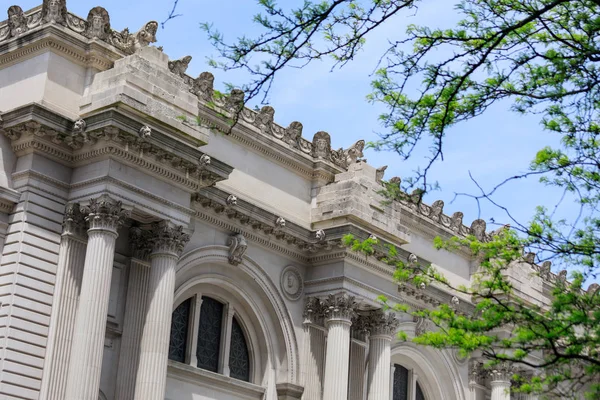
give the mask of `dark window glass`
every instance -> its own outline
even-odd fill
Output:
[[[191,299],[188,299],[179,305],[173,313],[170,334],[169,355],[169,359],[180,362],[185,362],[186,347],[188,336],[188,331],[190,315]]]
[[[198,334],[197,357],[197,367],[214,372],[218,371],[219,358],[223,312],[223,304],[209,297],[202,297],[202,304],[201,308]]]
[[[232,324],[231,340],[229,361],[230,371],[230,376],[248,382],[250,379],[250,361],[248,347],[242,328],[234,316]]]
[[[420,384],[417,381],[416,388],[416,400],[425,400],[425,397],[422,391]]]
[[[395,365],[393,384],[393,400],[408,400],[408,379],[409,371],[401,365]]]

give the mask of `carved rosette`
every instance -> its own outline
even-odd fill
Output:
[[[386,313],[381,310],[377,310],[370,313],[368,319],[368,328],[371,336],[392,336],[395,334],[400,322],[393,313]]]
[[[89,231],[101,230],[112,231],[115,235],[119,227],[130,215],[130,211],[122,209],[122,202],[114,199],[107,195],[103,195],[98,198],[91,199],[88,205],[81,207],[81,212],[86,215],[85,219],[89,224]]]
[[[81,206],[77,203],[70,203],[66,205],[65,213],[63,221],[63,235],[76,236],[81,238],[85,237],[86,224],[84,215],[81,211]]]
[[[167,221],[162,221],[152,225],[151,231],[151,235],[149,240],[152,252],[150,256],[157,255],[163,255],[167,254],[177,257],[181,255],[185,246],[190,240],[190,236],[183,231],[183,226],[176,226]]]
[[[247,242],[245,238],[242,234],[238,233],[230,236],[227,243],[229,247],[229,254],[228,259],[230,264],[237,266],[243,261],[243,257],[247,249]]]
[[[326,322],[330,322],[334,320],[343,320],[349,322],[356,316],[356,312],[357,304],[354,296],[350,296],[344,293],[340,293],[338,294],[331,294],[323,301],[324,311]]]

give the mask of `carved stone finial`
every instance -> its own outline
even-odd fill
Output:
[[[544,261],[540,267],[539,270],[539,274],[542,279],[547,280],[549,279],[551,272],[551,265],[552,265],[551,261]]]
[[[153,43],[157,41],[156,35],[158,28],[158,23],[155,21],[150,21],[143,26],[135,35],[133,45],[133,50],[136,51],[142,48],[142,47],[146,47]]]
[[[389,184],[397,186],[399,188],[401,184],[401,178],[396,176],[397,177],[393,177],[389,180]]]
[[[531,252],[524,254],[523,258],[525,262],[530,264],[534,264],[535,262],[536,253]]]
[[[152,254],[169,254],[179,258],[190,238],[183,230],[183,226],[176,226],[168,221],[161,221],[152,225],[149,241],[152,250]]]
[[[433,220],[435,221],[439,221],[442,214],[443,214],[444,202],[441,200],[437,200],[431,205],[431,209],[429,217]]]
[[[393,313],[386,313],[381,310],[377,310],[370,313],[368,317],[368,327],[371,337],[380,335],[387,336],[393,336],[398,328],[400,322]]]
[[[147,139],[151,137],[152,131],[151,127],[147,126],[149,125],[145,125],[141,127],[138,133],[139,137],[142,139]]]
[[[480,241],[484,241],[486,238],[486,223],[485,221],[481,219],[477,219],[472,222],[471,227],[471,232],[473,236],[475,236],[476,239]]]
[[[63,222],[63,235],[70,235],[74,236],[85,237],[85,230],[86,226],[85,221],[85,216],[81,212],[81,206],[77,203],[70,203],[66,205],[64,217]]]
[[[236,206],[237,204],[237,198],[236,196],[232,194],[231,196],[230,194],[226,200],[226,204],[229,206]]]
[[[314,135],[313,140],[313,157],[321,159],[329,160],[331,155],[331,139],[328,133],[323,131],[319,131]]]
[[[208,72],[202,72],[193,82],[191,92],[195,94],[200,99],[207,101],[211,101],[213,97],[214,88],[214,77],[212,73]]]
[[[344,151],[345,156],[345,160],[346,166],[356,163],[360,158],[364,157],[363,151],[365,146],[365,140],[358,140],[349,148]]]
[[[317,240],[317,241],[322,242],[326,239],[326,235],[325,231],[321,229],[322,230],[318,230],[315,235]]]
[[[83,34],[86,38],[95,39],[105,40],[110,37],[111,31],[110,22],[110,18],[107,10],[102,7],[95,7],[89,12],[85,26],[85,30]]]
[[[44,23],[55,23],[65,25],[67,18],[67,11],[66,0],[44,0],[42,7],[42,19]]]
[[[169,60],[168,66],[169,70],[173,73],[183,78],[192,59],[192,57],[190,56],[186,56],[178,60],[170,61]]]
[[[199,158],[199,166],[201,167],[205,167],[211,164],[211,157],[205,154]]]
[[[355,314],[357,304],[355,301],[355,297],[342,293],[337,294],[331,294],[323,301],[325,316],[327,321],[336,320],[344,320],[350,323]]]
[[[229,255],[228,259],[230,264],[235,265],[239,265],[243,260],[243,256],[247,249],[247,242],[245,238],[242,234],[239,233],[229,236],[227,244],[230,248],[229,249]]]
[[[263,106],[256,116],[254,123],[261,131],[262,133],[266,134],[270,133],[273,124],[275,111],[273,107],[269,106]]]
[[[244,108],[245,95],[243,91],[238,89],[233,89],[227,99],[226,104],[227,109],[234,113],[240,112]]]
[[[286,129],[284,139],[290,146],[294,147],[298,147],[302,135],[303,125],[297,121],[293,121]]]
[[[28,31],[29,29],[27,22],[27,19],[21,7],[16,5],[14,5],[8,8],[8,19],[9,37],[16,37]]]
[[[387,171],[388,166],[384,166],[379,168],[376,170],[376,181],[378,182],[382,182],[385,174],[386,169]]]
[[[455,231],[459,231],[462,226],[463,214],[462,212],[455,212],[452,216],[451,218],[450,229]]]
[[[88,205],[81,207],[81,212],[87,217],[85,217],[89,224],[90,231],[97,230],[105,230],[112,231],[115,235],[119,227],[131,213],[127,210],[124,210],[122,206],[122,202],[114,199],[107,195],[103,195],[99,197],[91,199]]]

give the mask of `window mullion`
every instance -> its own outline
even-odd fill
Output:
[[[414,370],[410,370],[409,389],[409,394],[408,398],[411,400],[416,400],[417,386],[418,375],[416,374]]]
[[[226,376],[230,376],[229,358],[230,354],[231,338],[232,326],[234,314],[234,309],[231,304],[227,304],[224,314],[224,328],[222,332],[221,349],[220,353],[219,372]]]
[[[198,364],[197,357],[198,331],[199,329],[200,315],[202,303],[202,295],[198,292],[194,297],[192,304],[192,310],[191,312],[192,322],[190,325],[190,332],[188,335],[188,344],[186,353],[186,363],[196,368]]]
[[[396,370],[395,364],[391,364],[390,371],[390,399],[388,400],[393,400],[394,390],[394,382],[395,368]]]

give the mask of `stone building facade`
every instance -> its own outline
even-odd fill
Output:
[[[375,168],[361,160],[364,141],[347,149],[333,150],[329,133],[317,131],[312,140],[305,139],[299,121],[283,127],[274,122],[274,108],[267,106],[257,111],[244,108],[242,92],[235,90],[225,96],[213,90],[213,77],[208,71],[195,78],[185,75],[191,57],[171,61],[163,50],[153,46],[158,24],[151,21],[136,32],[112,30],[108,11],[96,6],[85,19],[69,13],[65,0],[45,0],[42,6],[24,12],[18,5],[8,8],[8,19],[0,24],[0,305],[0,398],[58,400],[198,400],[203,399],[330,400],[498,400],[510,398],[510,371],[502,368],[485,374],[478,359],[461,359],[454,350],[437,351],[396,340],[395,334],[400,328],[411,335],[431,328],[426,321],[382,311],[378,296],[417,307],[432,307],[444,302],[468,313],[470,301],[438,287],[397,287],[392,278],[393,270],[375,257],[367,258],[344,247],[341,239],[349,233],[363,239],[374,235],[380,243],[396,245],[403,256],[433,263],[456,284],[468,284],[477,265],[468,253],[434,251],[432,238],[473,233],[485,238],[485,223],[479,219],[469,227],[463,225],[461,212],[447,217],[439,200],[430,206],[409,201],[384,204],[379,193],[385,168]],[[547,266],[526,265],[514,272],[514,282],[530,302],[545,302],[549,282],[554,278]],[[542,270],[545,279],[531,273]]]

